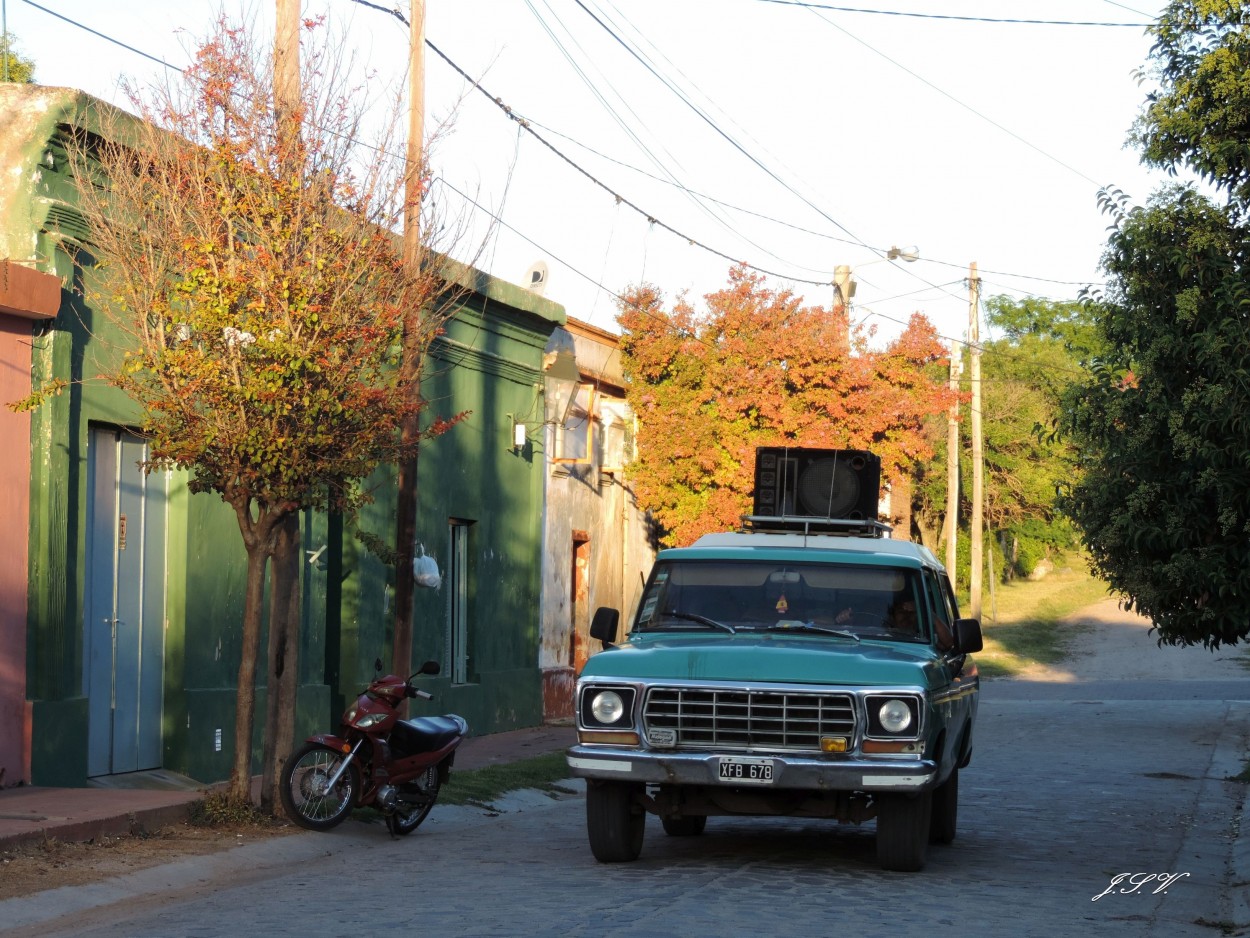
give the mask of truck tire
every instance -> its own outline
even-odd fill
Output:
[[[619,782],[589,780],[586,796],[587,828],[591,850],[597,860],[604,863],[631,862],[638,858],[644,838],[646,815],[640,805],[635,804],[635,793],[640,786]]]
[[[933,799],[931,790],[917,795],[885,794],[878,797],[877,823],[877,854],[879,864],[883,869],[902,872],[916,872],[923,869],[929,838]]]
[[[957,827],[959,770],[955,768],[946,781],[932,792],[932,810],[929,837],[929,842],[937,844],[950,844],[955,840]]]

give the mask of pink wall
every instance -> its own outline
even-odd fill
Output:
[[[5,405],[30,393],[30,345],[32,340],[30,319],[0,315],[0,528],[4,533],[4,549],[0,551],[0,774],[0,788],[30,781],[28,719],[26,701],[26,647],[30,461],[30,422],[28,414],[15,414]]]

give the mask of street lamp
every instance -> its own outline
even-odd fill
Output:
[[[835,289],[834,302],[837,307],[848,311],[856,291],[856,283],[851,274],[852,268],[848,265],[837,265],[834,274],[834,285]],[[918,248],[914,246],[903,248],[891,246],[883,257],[858,265],[860,268],[885,261],[894,262],[898,261],[913,262],[919,258]]]

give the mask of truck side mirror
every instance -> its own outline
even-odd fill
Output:
[[[594,613],[590,627],[590,636],[598,639],[606,645],[613,645],[616,640],[620,614],[618,610],[608,607],[600,607]]]
[[[954,641],[955,651],[960,654],[977,653],[983,649],[983,638],[979,620],[970,618],[956,620],[954,624]]]

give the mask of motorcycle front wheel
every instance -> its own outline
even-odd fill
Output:
[[[331,789],[329,783],[345,757],[343,753],[319,743],[308,743],[293,753],[284,764],[280,786],[281,799],[288,815],[297,825],[311,830],[322,831],[329,830],[343,821],[353,809],[360,787],[360,774],[355,762],[350,763]]]
[[[402,795],[410,800],[401,800],[394,811],[386,816],[387,827],[392,834],[402,836],[408,835],[418,827],[428,815],[437,800],[441,785],[438,766],[430,766],[416,779],[404,785]]]

